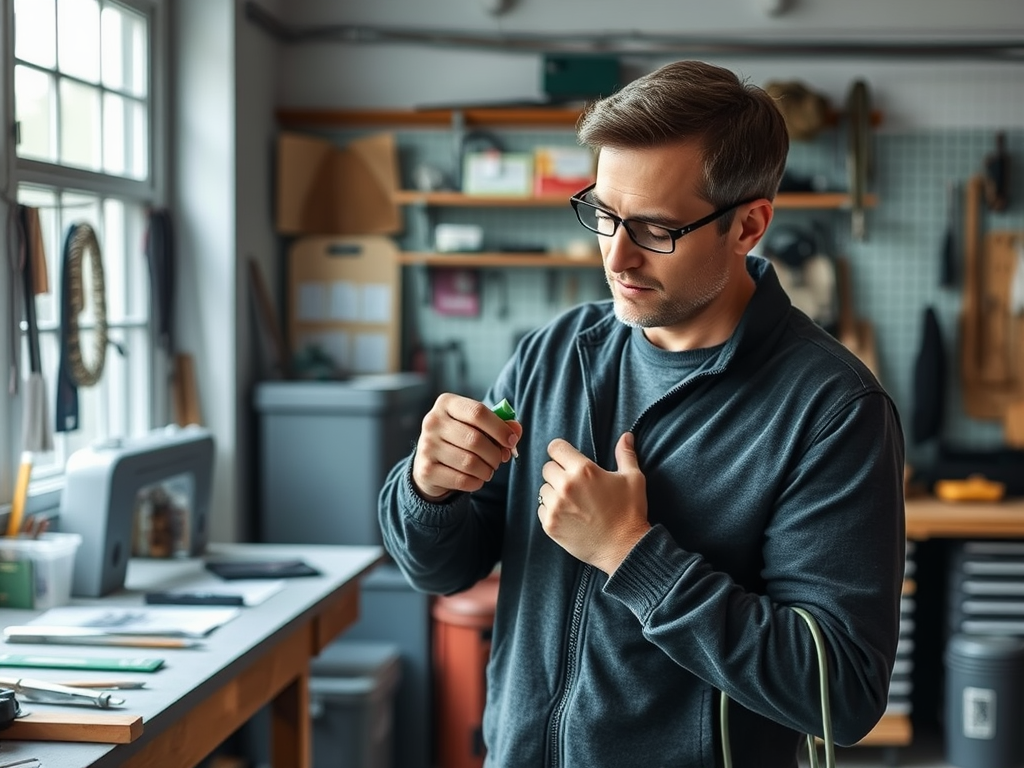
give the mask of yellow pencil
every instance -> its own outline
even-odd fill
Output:
[[[6,535],[10,537],[17,536],[21,528],[33,463],[33,456],[31,451],[23,451],[9,515]]]

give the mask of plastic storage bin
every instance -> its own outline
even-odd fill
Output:
[[[311,664],[310,693],[310,707],[313,735],[313,768],[394,768],[392,740],[394,693],[400,679],[400,658],[398,648],[391,644],[341,640],[329,645]]]
[[[386,474],[398,460],[410,453],[426,408],[427,380],[416,373],[361,376],[345,381],[289,381],[260,383],[255,389],[254,406],[259,415],[260,430],[261,498],[260,503],[261,541],[273,543],[318,543],[368,545],[382,543],[377,517],[377,498]]]
[[[342,641],[354,640],[393,643],[401,653],[401,678],[395,694],[395,721],[392,741],[395,765],[401,768],[432,768],[433,732],[433,708],[430,647],[430,612],[432,596],[414,589],[393,563],[383,563],[365,576],[360,583],[360,615],[358,621],[343,634]]]
[[[75,556],[82,540],[78,533],[44,533],[40,538],[0,538],[0,566],[27,561],[31,563],[31,589],[25,584],[24,589],[11,591],[10,587],[27,574],[21,574],[9,568],[0,568],[4,573],[5,585],[3,592],[3,606],[15,608],[30,608],[42,610],[67,604],[70,599]]]
[[[437,719],[437,764],[444,768],[481,768],[486,754],[482,736],[482,721],[486,695],[486,668],[490,654],[492,630],[499,583],[497,577],[491,576],[463,592],[437,599],[432,610],[434,621],[434,660]]]
[[[946,672],[946,709],[945,736],[946,760],[959,768],[1017,768],[1024,760],[1021,741],[1021,722],[1024,715],[1024,694],[1021,683],[1024,679],[1024,639],[1011,636],[976,636],[955,633],[948,641],[945,654]]]

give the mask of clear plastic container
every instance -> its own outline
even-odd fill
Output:
[[[37,538],[10,538],[0,537],[0,561],[30,560],[33,565],[34,590],[33,594],[34,604],[26,607],[42,610],[67,604],[70,600],[75,555],[82,541],[81,536],[75,533],[46,532]]]

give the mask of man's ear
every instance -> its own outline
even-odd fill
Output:
[[[762,198],[739,208],[733,223],[733,231],[736,237],[736,250],[744,255],[750,253],[765,234],[774,214],[774,208],[772,202],[766,198]]]

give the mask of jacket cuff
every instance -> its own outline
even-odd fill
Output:
[[[650,615],[674,587],[685,570],[696,560],[698,556],[682,551],[663,525],[655,525],[640,539],[608,580],[603,588],[605,593],[617,599],[632,611],[642,622],[646,622]]]
[[[453,515],[457,514],[459,503],[467,494],[456,491],[441,501],[430,501],[424,498],[416,488],[412,478],[414,454],[408,458],[406,467],[403,473],[403,480],[400,486],[400,507],[406,511],[406,517],[424,525],[436,527],[442,527],[450,523]]]

